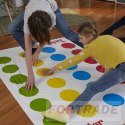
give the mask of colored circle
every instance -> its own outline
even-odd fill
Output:
[[[43,65],[43,61],[41,60],[39,60],[35,65],[32,66],[37,67],[38,67]]]
[[[81,51],[81,49],[75,49],[77,50],[73,50],[72,53],[72,54],[76,55],[80,53]]]
[[[76,71],[78,72],[74,72],[73,75],[74,78],[80,80],[88,80],[91,76],[88,72],[82,71]]]
[[[66,56],[61,54],[55,54],[50,57],[50,58],[55,61],[62,61],[66,59]]]
[[[69,89],[62,91],[60,94],[60,96],[63,100],[68,101],[73,101],[80,95],[79,92],[78,92],[74,90]]]
[[[22,83],[26,82],[27,78],[27,76],[20,74],[15,75],[10,77],[10,82],[17,84],[24,84]]]
[[[64,43],[61,45],[64,49],[65,48],[71,49],[75,47],[75,44],[69,43]]]
[[[49,70],[49,68],[41,68],[36,71],[37,75],[46,77],[52,75],[52,74],[47,75],[42,73],[43,70]]]
[[[42,52],[48,53],[52,53],[56,51],[56,49],[52,47],[44,47],[42,50]]]
[[[11,60],[11,58],[7,57],[0,57],[0,64],[5,64],[10,62]]]
[[[67,69],[68,70],[72,70],[77,69],[78,65],[74,65],[76,66],[73,66]]]
[[[4,66],[2,69],[3,72],[8,73],[13,73],[17,71],[18,69],[19,71],[19,67],[16,65],[6,65],[8,66]]]
[[[30,90],[27,91],[25,87],[21,87],[19,90],[19,93],[24,96],[28,97],[35,96],[38,92],[39,91],[38,88],[34,87],[32,88],[34,89]]]
[[[66,85],[66,81],[64,79],[60,78],[51,78],[53,79],[49,79],[47,82],[48,85],[53,88],[60,88],[65,86]]]
[[[125,82],[120,83],[123,84],[125,84]]]
[[[77,114],[83,117],[88,117],[86,118],[92,117],[96,115],[97,115],[98,112],[96,107],[89,104],[86,104],[86,105],[80,108],[77,112]]]
[[[51,102],[48,100],[43,98],[39,98],[37,99],[36,99],[30,102],[30,105],[31,109],[39,112],[45,111],[51,108]]]
[[[21,52],[19,55],[20,57],[25,58],[25,52]]]
[[[44,125],[66,125],[66,123],[59,122],[52,119],[51,119],[44,117],[43,122]]]
[[[121,96],[117,94],[106,94],[103,98],[104,102],[112,106],[120,106],[124,104],[125,102],[124,98]]]
[[[101,65],[100,65],[96,67],[96,70],[102,73],[106,72],[105,71],[105,68]]]
[[[97,61],[95,60],[91,57],[88,58],[83,61],[90,64],[97,64]]]

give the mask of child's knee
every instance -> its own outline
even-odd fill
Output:
[[[88,86],[90,89],[96,91],[97,93],[102,92],[103,92],[107,89],[105,87],[97,82],[90,82],[90,84]]]
[[[97,88],[95,88],[97,87],[93,85],[94,83],[95,82],[90,82],[90,83],[87,87],[86,89],[96,94],[100,92],[101,91]]]

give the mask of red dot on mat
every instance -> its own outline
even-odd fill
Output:
[[[125,84],[125,81],[121,83],[121,84]]]
[[[101,65],[100,65],[96,67],[96,70],[102,73],[106,72],[105,71],[105,68]]]
[[[61,45],[63,48],[70,48],[70,49],[75,47],[75,44],[69,43],[65,43]]]
[[[98,62],[95,60],[91,57],[90,57],[85,60],[83,61],[90,64],[96,64]]]
[[[76,55],[82,51],[79,49],[75,49],[77,50],[73,50],[72,53],[72,54]]]

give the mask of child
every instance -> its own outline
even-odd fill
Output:
[[[125,25],[125,16],[122,17],[122,18],[109,27],[104,31],[100,34],[104,35],[108,34],[112,35],[114,30],[116,30],[121,27]],[[119,39],[123,41],[124,43],[125,41],[125,37],[120,37]]]
[[[26,84],[26,86],[27,90],[32,89],[35,84],[35,79],[34,74],[32,68],[32,63],[34,64],[38,62],[39,59],[38,58],[41,50],[44,44],[49,43],[50,39],[50,30],[55,26],[61,32],[63,36],[72,41],[80,46],[82,46],[82,44],[77,41],[79,41],[77,33],[71,31],[71,30],[68,26],[63,16],[58,8],[57,4],[55,0],[30,0],[25,9],[25,14],[23,11],[9,26],[9,30],[12,34],[13,37],[17,40],[19,44],[26,52],[26,58],[28,74],[28,78]],[[35,47],[34,46],[35,43],[31,41],[35,41],[39,42],[39,46]],[[25,40],[25,45],[24,43]],[[33,44],[33,49],[32,47]],[[24,30],[23,28],[24,26]],[[32,55],[33,53],[33,57]]]
[[[44,74],[49,74],[53,73],[57,70],[61,70],[66,69],[75,65],[81,62],[87,58],[89,57],[93,57],[95,59],[102,65],[106,68],[106,73],[97,80],[92,82],[91,83],[83,92],[83,93],[70,104],[62,114],[58,113],[57,111],[53,111],[49,112],[48,111],[44,112],[43,113],[44,116],[63,122],[65,122],[69,120],[70,116],[82,106],[83,106],[91,100],[93,96],[94,96],[98,93],[107,89],[108,89],[113,86],[122,83],[124,80],[125,82],[125,44],[120,40],[112,36],[108,35],[98,36],[97,30],[96,30],[94,25],[88,22],[81,25],[78,30],[79,38],[81,43],[84,44],[85,48],[77,55],[62,62],[58,64],[53,68],[52,69],[43,71]]]

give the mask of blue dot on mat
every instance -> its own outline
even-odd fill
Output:
[[[52,47],[44,47],[42,50],[42,52],[48,53],[52,53],[56,51],[56,49]]]
[[[124,104],[125,102],[124,98],[122,96],[115,94],[106,94],[103,98],[104,102],[112,106],[120,106]]]
[[[78,71],[73,73],[73,77],[79,80],[88,80],[91,76],[88,72],[82,71]]]
[[[50,58],[55,61],[62,61],[66,59],[66,56],[61,54],[55,54],[50,57]]]
[[[78,66],[79,65],[74,65],[76,66],[73,66],[67,69],[68,70],[73,70],[77,68]]]

